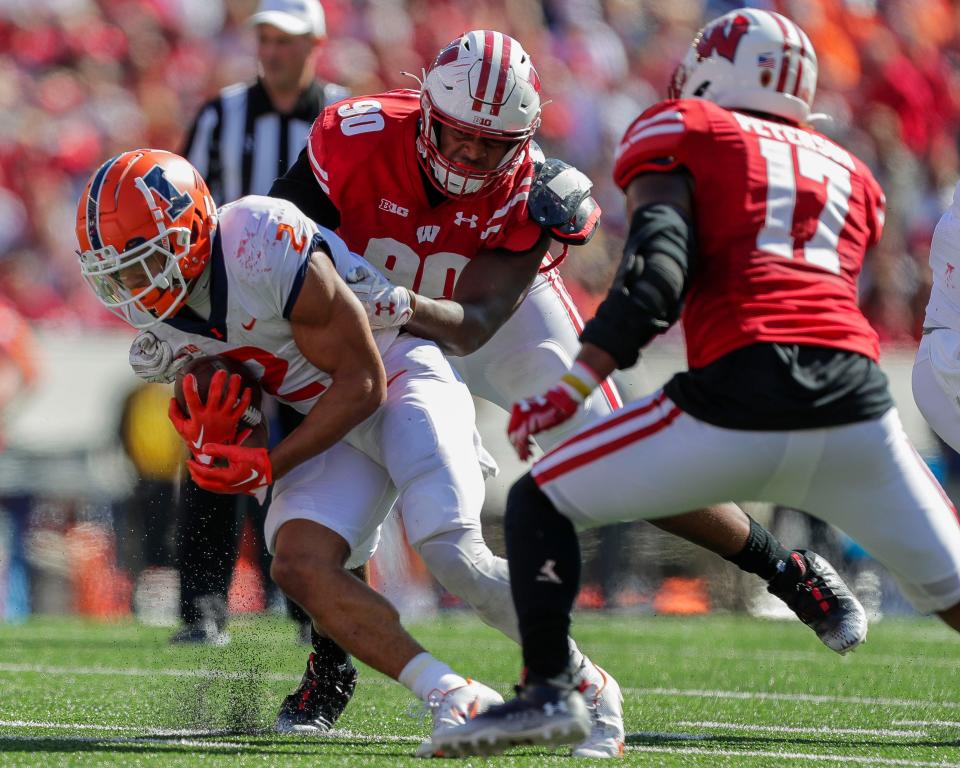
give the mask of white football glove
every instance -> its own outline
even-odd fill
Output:
[[[134,372],[139,378],[152,383],[169,383],[173,382],[179,370],[195,356],[183,348],[175,353],[168,341],[159,338],[149,331],[141,331],[134,339],[129,352],[129,362]]]
[[[363,305],[372,330],[403,326],[412,318],[416,307],[415,295],[406,288],[395,286],[376,270],[360,264],[350,269],[345,276],[345,281]]]

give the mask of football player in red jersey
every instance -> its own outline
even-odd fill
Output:
[[[680,318],[686,336],[689,370],[672,378],[663,389],[582,430],[546,454],[511,490],[506,515],[508,561],[528,676],[517,698],[434,741],[447,754],[492,753],[518,743],[577,741],[591,726],[566,669],[563,641],[579,582],[580,555],[575,530],[618,521],[657,517],[733,499],[766,500],[807,511],[841,527],[890,569],[919,610],[938,613],[950,626],[960,630],[960,531],[953,507],[907,439],[878,363],[878,338],[856,305],[856,283],[865,251],[879,240],[883,222],[884,195],[863,162],[808,126],[818,64],[808,37],[790,20],[775,13],[744,8],[722,16],[702,29],[675,77],[669,99],[649,109],[628,128],[618,152],[614,178],[626,194],[631,224],[623,261],[611,291],[581,336],[582,346],[573,367],[540,397],[517,402],[511,413],[510,439],[521,454],[544,420],[562,419],[614,369],[633,366],[642,347]]]
[[[517,41],[496,31],[477,30],[462,35],[443,48],[425,75],[421,92],[401,90],[349,99],[327,108],[312,127],[306,153],[270,193],[290,199],[315,220],[338,231],[351,248],[379,267],[395,284],[409,288],[409,304],[382,307],[381,323],[414,310],[404,327],[409,332],[434,340],[445,350],[473,393],[505,408],[532,391],[546,389],[569,370],[582,324],[547,251],[551,237],[574,243],[587,239],[600,214],[589,195],[590,183],[579,171],[555,160],[543,161],[531,139],[540,121],[540,82],[529,56]],[[825,611],[797,586],[811,562],[794,558],[769,533],[733,505],[716,504],[713,508],[657,522],[661,527],[687,537],[770,581],[833,650],[844,651],[864,639],[863,611],[829,566],[819,559],[816,566],[837,583],[838,596]],[[493,557],[482,538],[479,521],[453,529],[445,519],[411,521],[404,517],[408,538],[442,585],[474,606],[486,622],[518,638],[504,560]],[[580,409],[571,404],[563,417],[540,412],[539,428],[558,427],[537,437],[546,450],[583,426],[604,417],[622,404],[611,382],[602,376]],[[615,682],[594,671],[592,692],[603,689],[591,744],[575,751],[578,756],[616,756],[624,738]],[[315,685],[296,697],[299,702],[317,695]],[[833,630],[838,623],[850,628],[841,641]]]

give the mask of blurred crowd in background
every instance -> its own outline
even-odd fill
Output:
[[[35,324],[116,323],[81,282],[76,264],[73,228],[75,201],[87,176],[104,158],[135,146],[181,149],[185,130],[201,103],[229,83],[254,78],[253,34],[245,24],[256,0],[0,0],[0,293]],[[744,3],[695,0],[325,0],[328,37],[317,67],[321,79],[344,84],[357,94],[418,85],[407,73],[419,74],[441,47],[462,31],[480,27],[496,28],[517,37],[534,57],[547,101],[538,138],[547,153],[574,163],[592,177],[605,216],[602,231],[591,246],[565,267],[586,313],[604,291],[618,256],[624,224],[621,198],[610,178],[613,151],[623,130],[640,111],[664,96],[670,74],[703,21]],[[960,117],[960,12],[947,0],[786,0],[746,3],[780,11],[794,18],[812,37],[821,65],[816,110],[833,117],[816,125],[868,162],[887,193],[888,213],[884,242],[868,258],[862,282],[862,302],[885,343],[911,343],[919,334],[929,283],[926,261],[930,234],[960,175],[957,134]]]

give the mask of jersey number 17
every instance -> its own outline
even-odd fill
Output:
[[[765,221],[757,236],[756,249],[793,260],[797,248],[802,247],[804,261],[834,273],[840,273],[840,258],[837,250],[840,234],[846,222],[852,188],[850,171],[835,161],[811,149],[768,138],[759,138],[759,147],[766,164],[767,180],[766,210]],[[825,185],[825,202],[817,218],[813,234],[801,244],[794,235],[794,223],[798,186],[812,183]]]

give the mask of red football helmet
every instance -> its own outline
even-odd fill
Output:
[[[140,149],[122,153],[105,162],[93,175],[83,191],[78,204],[76,224],[81,273],[105,306],[137,328],[149,327],[176,313],[186,300],[192,281],[203,272],[209,260],[212,238],[217,225],[216,209],[205,182],[189,162],[176,154],[160,150]],[[145,314],[131,314],[131,307]]]
[[[446,46],[438,55],[425,75],[421,95],[421,127],[417,144],[419,160],[427,175],[439,190],[450,196],[462,197],[491,191],[493,182],[512,173],[523,158],[526,147],[540,123],[540,81],[530,57],[516,40],[502,33],[489,30],[475,30],[464,34]],[[452,161],[440,153],[440,125],[476,136],[512,142],[498,166],[490,170],[481,170]]]

